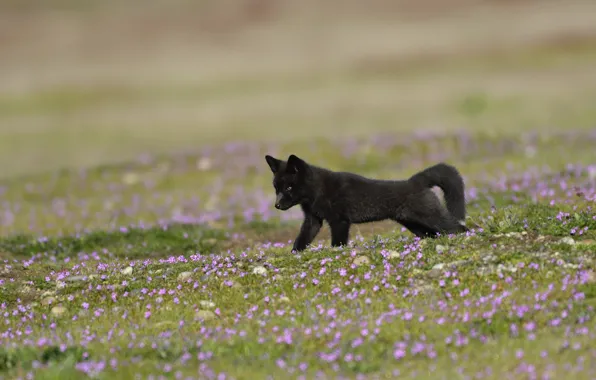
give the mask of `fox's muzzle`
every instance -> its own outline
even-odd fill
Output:
[[[281,209],[281,205],[280,203],[283,197],[283,195],[281,192],[276,195],[275,208],[280,209]]]

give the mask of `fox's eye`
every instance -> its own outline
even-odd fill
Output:
[[[292,186],[288,186],[286,189],[286,191],[291,191],[292,190]]]

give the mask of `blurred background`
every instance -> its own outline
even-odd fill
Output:
[[[530,129],[590,128],[596,126],[596,1],[510,0],[212,0],[0,0],[0,177],[18,176],[68,167],[80,167],[130,160],[144,153],[160,154],[241,139],[260,141],[295,141],[387,131],[402,133],[429,130],[473,129],[486,134],[518,133]]]

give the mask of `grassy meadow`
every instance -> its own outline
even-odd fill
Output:
[[[28,13],[27,5],[13,4],[4,18],[46,31],[39,40],[25,34],[2,39],[11,56],[0,64],[0,170],[0,379],[386,379],[596,379],[596,153],[596,86],[596,28],[588,28],[592,3],[575,1],[562,8],[503,4],[474,11],[477,22],[456,14],[423,18],[392,28],[364,28],[366,14],[337,17],[325,45],[357,31],[366,36],[313,59],[302,67],[286,51],[288,41],[313,39],[304,25],[299,38],[276,23],[239,37],[231,31],[218,50],[205,43],[208,59],[191,50],[182,0],[173,16],[159,7],[128,19],[126,9],[113,18],[112,2],[71,14]],[[392,221],[353,226],[349,246],[331,249],[327,226],[309,249],[296,255],[289,252],[302,220],[300,210],[276,211],[266,153],[283,159],[293,152],[313,164],[379,178],[405,178],[441,160],[455,165],[465,177],[469,233],[421,241]],[[132,45],[163,10],[163,31],[178,37],[132,55]],[[506,47],[480,49],[468,35],[485,21],[484,38]],[[516,31],[526,39],[515,46],[515,32],[488,33],[510,19],[526,20]],[[424,54],[410,52],[408,46],[439,39],[451,42],[449,50],[431,45]],[[403,50],[388,53],[380,36],[399,39]],[[100,53],[62,54],[91,41]],[[59,24],[80,37],[69,45],[56,42],[63,32]],[[425,37],[429,26],[439,23],[445,32]],[[264,40],[256,52],[234,48]],[[116,39],[125,24],[134,31]],[[115,25],[98,27],[109,18]]]

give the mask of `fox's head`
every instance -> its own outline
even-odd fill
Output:
[[[310,167],[305,161],[292,154],[286,162],[275,158],[267,154],[265,158],[270,168],[274,175],[273,183],[276,193],[275,207],[280,210],[286,210],[308,199],[312,195],[309,191],[308,180],[310,173]]]

